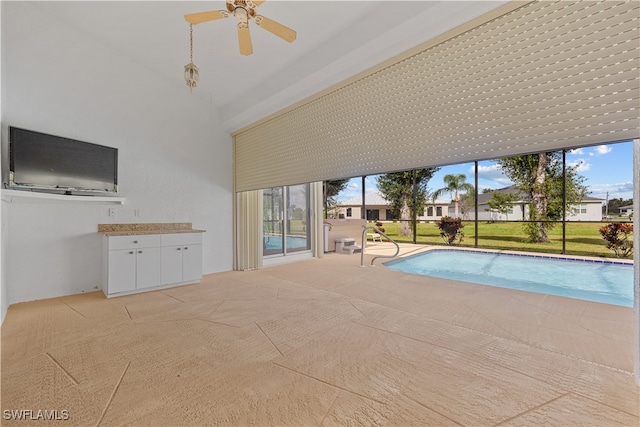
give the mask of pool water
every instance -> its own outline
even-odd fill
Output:
[[[514,289],[580,299],[629,307],[633,307],[633,265],[619,262],[594,260],[580,260],[565,258],[556,258],[544,256],[500,254],[489,252],[454,250],[434,250],[385,263],[386,267],[404,272]]]
[[[275,250],[282,249],[282,245],[283,241],[281,235],[265,235],[264,238],[265,245],[265,249],[270,250]],[[304,237],[290,236],[286,236],[286,243],[288,249],[307,249],[307,239]]]

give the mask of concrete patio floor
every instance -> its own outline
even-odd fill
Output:
[[[329,254],[322,258],[246,272],[230,272],[206,275],[200,284],[110,299],[98,292],[12,305],[1,328],[3,425],[156,426],[198,425],[351,426],[459,425],[476,426],[511,425],[568,425],[635,426],[640,425],[640,394],[632,376],[633,309],[610,305],[407,274],[379,266],[360,268],[360,255]],[[40,410],[57,411],[58,421],[7,419],[11,409],[34,419]],[[372,253],[388,251],[388,244],[369,245],[365,258],[368,264]],[[404,254],[418,250],[413,245],[402,245]]]

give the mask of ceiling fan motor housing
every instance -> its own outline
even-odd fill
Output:
[[[235,15],[238,9],[242,9],[245,14],[250,18],[256,17],[256,13],[255,9],[251,4],[247,4],[246,0],[237,0],[235,1],[226,3],[226,7],[229,12]]]

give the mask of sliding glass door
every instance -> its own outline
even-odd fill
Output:
[[[285,248],[285,253],[306,251],[311,249],[310,234],[310,207],[309,184],[302,184],[293,186],[285,187],[286,191],[286,220],[285,227],[286,231]]]
[[[284,187],[275,187],[263,190],[263,256],[284,254],[284,230],[283,226],[284,216]]]
[[[276,187],[263,190],[263,253],[264,257],[279,256],[284,256],[288,254],[311,250],[310,227],[310,187],[308,183],[294,186]]]

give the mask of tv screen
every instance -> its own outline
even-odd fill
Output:
[[[62,191],[67,194],[80,193],[117,193],[117,179],[118,149],[18,128],[10,126],[9,130],[10,170],[9,188],[57,191]]]

